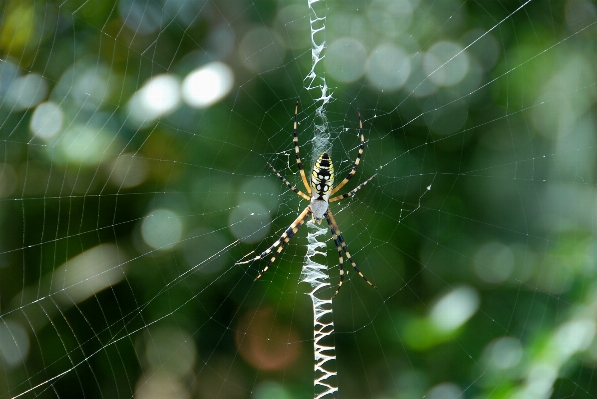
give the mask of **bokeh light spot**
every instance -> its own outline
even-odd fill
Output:
[[[150,246],[156,249],[163,250],[168,250],[175,246],[180,239],[182,232],[182,224],[178,216],[173,212],[167,209],[156,209],[146,216],[142,223],[141,231],[144,241]]]
[[[19,70],[17,66],[9,60],[3,60],[0,63],[0,99],[4,99],[10,88],[13,82],[19,75]]]
[[[154,370],[162,370],[180,377],[189,376],[195,366],[197,349],[192,337],[183,329],[172,326],[162,326],[149,331],[145,341],[146,350],[145,355],[148,362]]]
[[[474,265],[476,273],[483,281],[494,284],[502,283],[508,279],[513,272],[515,259],[512,250],[507,246],[497,242],[491,242],[482,246],[477,252],[474,259]]]
[[[369,57],[367,65],[367,79],[383,90],[391,91],[400,88],[405,83],[411,73],[410,58],[403,49],[390,43],[386,43],[380,45],[374,49]]]
[[[279,180],[274,180],[274,178],[266,177],[268,178],[258,178],[248,179],[239,187],[238,202],[258,202],[262,204],[271,211],[275,211],[277,208],[279,203],[280,187]]]
[[[276,16],[275,22],[276,30],[280,32],[280,36],[284,41],[285,47],[292,49],[300,49],[308,47],[311,44],[309,30],[309,20],[304,11],[304,7],[298,5],[290,5],[281,9]]]
[[[70,304],[81,302],[107,288],[116,284],[125,278],[123,267],[123,255],[114,244],[102,244],[85,251],[73,257],[56,269],[52,274],[50,292],[58,293],[56,297],[63,303]]]
[[[29,74],[15,79],[12,83],[6,95],[7,102],[12,105],[14,111],[24,110],[32,107],[38,104],[46,98],[48,89],[46,81],[39,74]]]
[[[568,357],[577,352],[586,349],[591,343],[595,335],[596,329],[595,321],[584,318],[570,321],[564,324],[559,328],[554,336],[553,343],[553,348],[559,352],[564,356]]]
[[[360,78],[364,73],[365,65],[367,57],[367,53],[363,44],[359,41],[353,38],[346,37],[336,40],[330,44],[324,59],[325,68],[328,74],[335,79],[341,82],[353,82]]]
[[[230,230],[235,237],[247,243],[255,243],[260,241],[266,236],[269,231],[271,218],[269,212],[264,205],[258,202],[251,201],[247,201],[239,204],[231,213],[229,219]]]
[[[280,384],[272,381],[265,381],[258,385],[254,391],[252,397],[255,399],[291,399],[295,398]]]
[[[235,331],[235,342],[241,357],[252,366],[261,370],[282,370],[288,367],[298,359],[302,348],[300,336],[289,324],[284,324],[278,321],[275,311],[270,308],[261,308],[257,310],[249,311],[242,316]]]
[[[30,129],[35,135],[43,139],[48,139],[55,136],[62,128],[64,121],[64,114],[60,106],[52,102],[45,102],[38,105],[33,113],[30,122]]]
[[[592,85],[596,78],[595,70],[590,61],[584,56],[580,54],[563,59],[563,65],[550,77],[548,81],[543,83],[537,96],[536,103],[542,105],[533,108],[532,121],[536,131],[547,138],[552,139],[564,139],[573,132],[579,131],[579,127],[571,128],[593,105],[597,99],[597,92],[588,90],[571,90],[571,88],[579,88]],[[594,139],[594,123],[592,117],[588,124],[589,134],[587,138]],[[577,157],[563,157],[568,163],[572,159],[577,159]],[[557,95],[558,101],[552,101]],[[592,164],[585,161],[586,166]],[[578,167],[576,162],[574,168]]]
[[[416,97],[424,97],[429,96],[437,92],[438,88],[427,76],[423,67],[422,66],[424,57],[421,53],[411,56],[411,73],[405,85],[405,88]]]
[[[523,352],[523,348],[519,340],[513,337],[502,337],[492,341],[484,350],[483,357],[489,366],[497,370],[502,370],[514,367],[519,363],[522,358]]]
[[[115,158],[111,164],[109,171],[112,182],[122,188],[129,188],[137,186],[144,182],[148,175],[149,171],[148,163],[145,159],[130,153],[124,153]]]
[[[262,73],[275,68],[281,65],[284,59],[285,53],[285,49],[282,41],[275,31],[261,27],[253,29],[246,33],[241,42],[239,48],[240,57],[246,68],[258,73]]]
[[[204,9],[206,0],[195,0],[191,1],[187,0],[168,0],[162,1],[163,5],[163,12],[162,19],[165,15],[169,21],[176,19],[176,23],[181,23],[186,26],[191,26],[198,21],[198,17]]]
[[[577,265],[576,262],[572,262],[572,257],[568,256],[563,256],[556,251],[552,251],[544,254],[540,267],[538,267],[534,276],[534,282],[537,289],[555,295],[562,294],[570,289],[574,280],[575,269]]]
[[[232,87],[234,79],[232,70],[226,64],[219,62],[214,62],[196,69],[188,74],[182,83],[182,99],[189,105],[196,108],[205,108],[219,101],[229,93]]]
[[[90,110],[94,111],[98,109],[105,101],[109,101],[110,89],[113,88],[114,82],[113,71],[104,65],[98,65],[96,60],[86,60],[65,75],[67,75],[67,89],[75,101],[79,101],[81,105]],[[74,79],[73,83],[70,79]]]
[[[153,112],[157,116],[170,112],[178,105],[179,99],[179,82],[174,76],[165,74],[154,77],[148,82],[145,85],[141,91],[141,98],[142,104],[149,112]]]
[[[95,127],[93,124],[83,125],[74,124],[60,136],[60,147],[65,158],[65,160],[83,165],[94,165],[100,162],[106,152],[114,142],[106,130],[99,127]]]
[[[190,399],[191,397],[188,387],[180,379],[173,375],[161,370],[153,371],[141,377],[136,384],[134,398],[137,399]]]
[[[500,54],[500,46],[497,40],[490,31],[488,32],[481,29],[473,29],[465,34],[460,41],[466,45],[473,44],[466,50],[475,56],[471,58],[477,58],[484,70],[489,70],[495,66]]]
[[[161,25],[164,20],[161,7],[163,7],[157,2],[149,1],[127,0],[120,0],[118,3],[119,12],[123,22],[130,30],[136,34],[145,35],[156,31]]]
[[[411,24],[413,12],[413,4],[407,0],[373,0],[370,5],[368,11],[368,17],[373,28],[380,33],[389,37],[395,37],[400,33],[406,31]]]
[[[594,2],[585,0],[567,0],[565,8],[565,19],[569,29],[574,32],[575,32],[592,24],[594,24],[597,19],[597,7]]]
[[[550,397],[553,390],[553,384],[558,374],[557,368],[551,364],[539,362],[533,364],[528,372],[527,383],[525,388],[524,396],[521,395],[521,398],[546,398]]]
[[[26,359],[29,352],[30,342],[27,332],[18,322],[7,319],[3,319],[0,323],[0,362],[4,367],[11,368],[18,366]]]
[[[154,77],[145,83],[145,85],[134,94],[129,102],[130,115],[134,122],[141,124],[152,121],[159,117],[170,113],[176,109],[180,101],[180,84],[177,78],[168,74],[163,74]]]
[[[458,399],[463,397],[463,392],[455,383],[446,382],[437,385],[433,387],[423,396],[427,399]]]
[[[468,115],[468,110],[466,101],[460,99],[452,102],[446,105],[445,102],[438,101],[439,94],[438,96],[429,97],[423,107],[425,113],[424,117],[429,127],[435,132],[444,135],[448,135],[456,132],[462,128],[466,122]]]
[[[469,66],[468,56],[461,46],[453,42],[445,41],[440,41],[433,45],[424,56],[423,65],[425,71],[430,81],[439,86],[452,86],[460,82],[468,72]]]
[[[123,81],[111,70],[109,66],[104,65],[97,57],[86,56],[66,69],[52,88],[51,97],[52,101],[59,104],[62,109],[65,110],[67,115],[73,115],[70,111],[72,107],[92,113],[112,102],[110,96],[112,89],[119,86]],[[79,116],[83,115],[79,112],[74,112]]]
[[[430,315],[430,319],[434,326],[441,331],[448,332],[457,329],[473,316],[478,309],[479,305],[479,294],[472,287],[462,286],[453,290],[441,298],[434,306]]]
[[[221,251],[229,243],[223,235],[205,228],[201,227],[188,232],[188,238],[184,240],[183,255],[189,267],[194,268],[198,273],[207,274],[213,274],[221,271],[228,264],[228,258]]]

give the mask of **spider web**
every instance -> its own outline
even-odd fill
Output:
[[[234,263],[252,251],[259,255],[283,233],[308,203],[284,187],[267,166],[268,161],[301,190],[292,141],[294,102],[299,98],[299,141],[306,170],[314,164],[318,144],[313,138],[317,94],[306,89],[305,77],[311,68],[309,13],[306,1],[267,3],[171,0],[74,1],[19,1],[2,3],[0,28],[0,397],[223,398],[313,398],[312,308],[300,277],[307,242],[304,226],[260,280],[253,281],[267,261],[234,267]],[[326,1],[326,50],[323,67],[334,97],[327,108],[332,160],[339,180],[351,170],[359,145],[357,108],[363,117],[366,148],[359,169],[344,193],[377,172],[377,177],[355,196],[330,205],[355,262],[378,289],[374,290],[351,270],[333,303],[339,396],[343,398],[595,398],[596,332],[595,265],[595,139],[597,5],[587,0],[473,2],[475,1],[375,0],[366,3]],[[330,236],[325,251],[333,290],[339,279],[337,251]]]

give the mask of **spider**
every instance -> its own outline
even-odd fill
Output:
[[[342,182],[334,188],[334,168],[329,154],[325,152],[318,157],[311,174],[311,181],[309,185],[300,159],[297,126],[297,118],[299,101],[297,99],[294,113],[293,136],[297,164],[302,180],[307,192],[307,195],[295,187],[268,162],[268,165],[282,182],[291,190],[310,203],[275,243],[259,255],[249,260],[236,262],[237,266],[262,259],[274,252],[268,263],[253,281],[259,279],[270,267],[291,239],[305,222],[306,217],[312,215],[313,221],[319,224],[325,218],[330,228],[331,234],[338,251],[340,280],[334,296],[338,294],[344,280],[343,253],[354,269],[371,287],[376,288],[362,273],[352,258],[348,250],[347,245],[329,208],[329,203],[338,201],[352,196],[374,178],[378,174],[375,174],[349,192],[330,198],[334,194],[340,190],[355,174],[363,153],[365,143],[360,110],[357,109],[359,121],[360,144],[357,157],[351,170]]]

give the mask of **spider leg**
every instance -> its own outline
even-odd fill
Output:
[[[334,294],[334,296],[338,295],[340,289],[343,284],[345,272],[343,267],[344,261],[342,251],[342,247],[335,229],[327,213],[323,216],[325,216],[329,226],[330,226],[330,231],[338,252],[339,262],[340,280],[337,288]]]
[[[300,227],[305,223],[305,219],[308,217],[311,212],[309,205],[305,209],[291,225],[282,236],[278,241],[281,241],[281,245],[276,249],[276,253],[272,256],[267,264],[254,280],[255,281],[257,280],[266,272],[286,246],[290,240],[297,232]]]
[[[311,213],[310,207],[308,205],[305,209],[289,227],[280,237],[277,241],[273,243],[270,247],[254,258],[246,261],[240,261],[235,263],[235,265],[241,265],[246,264],[262,259],[266,257],[277,247],[285,241],[288,242],[294,235],[298,230],[299,227],[304,223],[304,219]],[[276,252],[281,252],[281,249]]]
[[[339,254],[341,249],[345,254],[347,259],[351,264],[354,269],[368,284],[374,288],[378,288],[368,280],[360,270],[352,258],[349,252],[346,244],[339,228],[329,208],[324,215],[330,227],[331,232],[333,237],[335,237],[336,246],[339,248]],[[343,282],[344,272],[342,265],[344,263],[340,260],[340,282],[335,294],[333,295],[337,295]]]
[[[300,196],[310,202],[310,198],[306,194],[299,190],[293,185],[283,176],[268,162],[268,164],[273,171],[277,176],[286,186],[290,188],[290,190],[296,193]]]
[[[359,122],[359,129],[361,142],[360,143],[358,152],[357,157],[351,170],[343,181],[339,183],[336,187],[333,188],[331,195],[335,194],[336,192],[349,182],[349,181],[354,175],[360,162],[362,155],[364,151],[365,142],[363,132],[363,128],[360,110],[357,110],[358,114]]]
[[[299,171],[304,185],[308,194],[311,195],[311,189],[309,184],[301,161],[299,152],[298,135],[298,127],[297,118],[299,101],[297,99],[295,108],[293,130],[293,140],[295,148],[296,160]]]
[[[245,264],[265,258],[275,250],[276,255],[272,257],[266,266],[255,279],[256,281],[268,269],[275,260],[277,255],[281,253],[284,248],[302,225],[310,214],[311,210],[308,205],[305,209],[275,243],[259,255],[247,261],[237,262],[234,264],[239,265]]]
[[[329,199],[329,202],[335,202],[348,197],[352,197],[355,193],[363,187],[374,178],[378,175],[376,173],[358,186],[354,189],[349,192]]]

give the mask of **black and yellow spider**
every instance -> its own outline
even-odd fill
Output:
[[[271,257],[268,263],[255,279],[259,279],[269,268],[301,226],[305,223],[305,219],[311,214],[315,223],[316,221],[319,225],[324,217],[330,227],[331,234],[337,248],[339,258],[340,280],[334,296],[338,294],[344,280],[343,252],[354,269],[369,285],[376,288],[363,274],[359,269],[349,253],[347,246],[337,224],[329,208],[329,203],[338,201],[352,196],[376,176],[376,173],[354,189],[347,193],[330,198],[334,194],[346,184],[355,174],[363,153],[365,144],[361,116],[358,110],[360,143],[357,157],[351,170],[343,181],[337,186],[333,188],[334,178],[334,168],[329,154],[325,152],[319,156],[311,173],[311,182],[309,186],[300,157],[297,127],[298,101],[297,99],[294,116],[293,137],[298,168],[304,185],[308,194],[303,193],[294,186],[270,164],[268,164],[273,171],[291,190],[310,202],[310,203],[290,226],[273,245],[259,255],[249,260],[235,263],[239,265],[248,263],[265,258],[275,250],[275,254]]]

